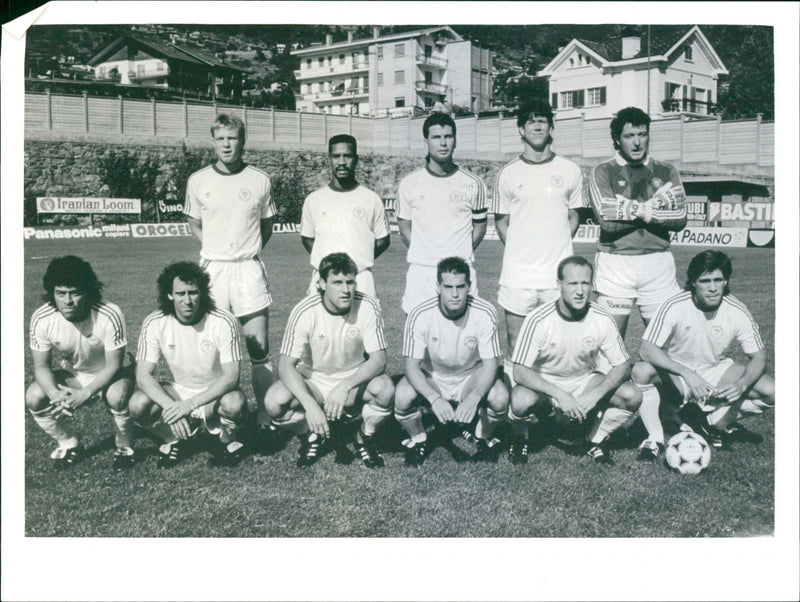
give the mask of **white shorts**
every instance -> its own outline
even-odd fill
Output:
[[[402,300],[402,311],[407,314],[421,303],[437,295],[437,267],[414,264],[410,264],[407,272],[405,289]],[[470,294],[474,297],[478,296],[477,279],[476,273],[473,266],[470,264]]]
[[[594,291],[602,298],[597,301],[609,313],[626,315],[630,313],[630,306],[604,303],[603,298],[635,300],[644,319],[652,319],[659,307],[667,298],[681,290],[677,282],[674,257],[670,251],[665,251],[640,255],[621,255],[601,251],[596,253],[595,258]]]
[[[510,287],[500,284],[498,292],[498,304],[507,312],[521,316],[525,316],[540,305],[556,299],[560,294],[559,289],[530,289]]]
[[[372,269],[368,268],[360,272],[356,276],[356,290],[372,297],[377,301],[377,297]],[[317,269],[313,269],[310,283],[306,295],[310,295],[318,292],[319,273]]]
[[[442,397],[446,400],[458,403],[462,401],[465,393],[469,393],[465,389],[471,378],[480,368],[480,363],[468,372],[460,375],[441,375],[434,372],[423,371],[426,376],[432,381]]]
[[[730,367],[734,365],[734,361],[730,358],[724,358],[721,362],[715,365],[698,369],[692,368],[695,373],[711,385],[716,388],[722,377]],[[677,380],[680,382],[683,394],[683,404],[692,399],[691,391],[683,377],[677,375]],[[711,405],[698,402],[698,404],[706,412],[716,409],[720,405]]]
[[[358,367],[347,371],[333,374],[318,372],[313,372],[301,371],[311,389],[316,390],[322,397],[322,402],[326,399],[332,390],[341,382],[355,373]]]
[[[562,378],[551,375],[539,373],[539,375],[548,382],[560,388],[574,396],[582,394],[587,388],[590,383],[595,376],[604,376],[602,372],[596,371],[592,371],[578,377]]]
[[[62,363],[60,370],[68,374],[67,379],[77,383],[79,388],[84,388],[96,378],[98,372],[88,372],[75,370]],[[131,367],[122,367],[115,375],[111,382],[106,388],[99,391],[93,395],[90,401],[104,399],[106,391],[112,384],[121,378],[127,378],[134,382],[136,381]],[[68,381],[66,386],[72,386]]]
[[[238,261],[221,261],[201,259],[200,265],[210,274],[211,293],[218,308],[228,310],[236,316],[241,317],[260,312],[271,305],[272,300],[268,287],[267,271],[259,256],[250,259]]]
[[[191,418],[201,421],[205,429],[212,434],[219,434],[221,430],[218,413],[216,411],[218,401],[213,401],[193,410],[190,415]],[[196,389],[184,386],[174,382],[169,381],[161,384],[176,394],[181,401],[185,400],[205,391],[205,388],[201,389]]]

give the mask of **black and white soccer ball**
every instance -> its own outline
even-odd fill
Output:
[[[699,474],[708,466],[711,458],[711,447],[703,437],[696,433],[688,431],[681,431],[675,435],[668,441],[665,452],[665,460],[668,466],[683,474]]]

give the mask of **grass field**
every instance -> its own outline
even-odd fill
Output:
[[[445,449],[437,448],[419,470],[404,468],[402,453],[393,448],[386,454],[387,467],[371,471],[357,463],[347,466],[334,465],[331,454],[309,469],[295,469],[297,442],[291,439],[273,455],[247,457],[237,468],[208,468],[206,452],[200,451],[172,470],[160,471],[155,468],[156,444],[146,437],[136,440],[141,462],[127,473],[115,474],[109,468],[113,443],[110,416],[98,405],[79,411],[76,418],[91,456],[68,473],[53,472],[48,455],[54,444],[26,415],[25,484],[25,532],[26,536],[315,537],[702,537],[770,535],[774,528],[774,419],[771,414],[748,422],[747,427],[765,437],[761,445],[738,445],[731,451],[715,453],[708,471],[698,477],[681,476],[658,465],[637,463],[633,441],[615,452],[616,466],[599,468],[552,445],[531,457],[528,466],[512,466],[504,456],[498,465],[456,463]],[[90,261],[105,284],[105,297],[121,306],[127,317],[129,350],[134,351],[142,320],[155,306],[155,278],[162,267],[171,261],[197,258],[197,246],[188,238],[25,242],[25,326],[40,301],[41,277],[50,259],[71,252]],[[734,267],[731,291],[749,307],[759,325],[770,359],[768,371],[773,373],[775,327],[774,300],[774,251],[767,249],[729,249]],[[297,236],[275,235],[262,255],[270,273],[274,303],[270,316],[270,346],[275,356],[289,312],[307,288],[310,268]],[[377,262],[375,273],[385,317],[390,374],[400,374],[403,315],[399,308],[406,268],[404,244],[394,235],[390,248]],[[502,251],[499,241],[485,241],[477,252],[480,294],[494,303]],[[674,247],[680,280],[698,247]],[[626,342],[631,353],[635,353],[642,330],[638,317],[632,318]],[[243,386],[251,398],[248,362],[243,362]],[[579,244],[575,251],[591,259],[593,247]],[[26,385],[32,380],[26,334]]]

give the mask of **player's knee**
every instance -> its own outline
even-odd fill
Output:
[[[641,390],[631,382],[625,382],[617,390],[611,400],[611,405],[632,412],[637,410],[641,404],[642,398]]]
[[[290,407],[292,396],[290,392],[282,382],[278,380],[271,385],[266,394],[264,401],[264,407],[266,411],[272,419],[277,419],[287,412]]]
[[[764,374],[759,380],[755,388],[755,391],[760,398],[765,402],[771,405],[775,405],[775,382],[773,377]]]
[[[370,403],[385,409],[392,407],[395,390],[395,388],[390,378],[386,375],[380,375],[370,381],[367,390],[371,398]]]
[[[536,404],[538,400],[538,397],[535,392],[528,388],[517,384],[512,390],[511,395],[511,408],[514,414],[518,416],[523,416],[530,412]]]
[[[263,362],[267,360],[269,355],[269,351],[268,340],[265,333],[263,334],[260,333],[256,334],[249,334],[245,336],[245,343],[252,362]]]
[[[138,390],[132,394],[128,403],[128,407],[131,417],[138,423],[144,425],[150,425],[156,418],[155,405],[146,394]]]
[[[657,376],[657,373],[655,369],[649,362],[644,361],[640,361],[635,363],[631,371],[631,378],[634,383],[638,385],[646,385],[654,382]]]
[[[497,414],[502,414],[506,412],[509,406],[510,398],[508,390],[501,380],[497,380],[490,390],[487,398],[487,402],[490,408]]]
[[[395,389],[394,400],[395,412],[401,414],[406,414],[416,409],[418,393],[410,384],[404,376],[400,381]]]
[[[247,406],[246,399],[240,390],[234,390],[222,396],[220,400],[220,406],[219,410],[221,415],[227,418],[233,419],[237,419],[243,416],[246,411]]]
[[[133,383],[128,379],[119,379],[109,386],[105,396],[106,402],[111,409],[117,411],[122,411],[126,409],[133,390]]]
[[[48,397],[37,383],[33,382],[26,391],[25,400],[26,409],[33,411],[40,411],[44,409],[49,405],[50,401]]]

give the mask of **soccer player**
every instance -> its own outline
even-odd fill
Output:
[[[764,408],[774,408],[775,386],[774,379],[765,373],[766,355],[756,322],[744,304],[730,293],[729,283],[732,272],[731,260],[721,251],[707,250],[696,255],[688,266],[685,290],[671,297],[662,305],[644,333],[640,351],[642,361],[635,364],[632,374],[634,382],[642,388],[645,399],[651,398],[658,410],[662,391],[666,393],[676,390],[682,401],[680,416],[686,424],[703,436],[715,447],[722,447],[730,441],[759,441],[760,437],[748,432],[737,421],[740,417],[762,413]],[[725,351],[735,338],[749,359],[746,365],[742,365],[725,356]],[[663,451],[663,439],[655,439],[651,431],[641,450],[654,449],[649,455],[655,458]]]
[[[596,271],[594,284],[597,295],[597,303],[613,316],[624,339],[632,306],[636,302],[645,325],[651,320],[661,303],[680,290],[676,280],[674,259],[669,249],[669,232],[681,230],[686,224],[685,193],[678,173],[674,166],[649,157],[649,116],[639,108],[629,107],[619,111],[610,124],[611,138],[617,152],[613,158],[596,166],[591,173],[590,197],[593,210],[600,226],[600,235],[595,259]],[[655,442],[663,442],[663,430],[658,414],[658,408],[650,397],[646,397],[639,411],[643,424]],[[658,449],[647,443],[651,452]]]
[[[478,412],[479,418],[475,431],[478,451],[474,459],[496,462],[500,453],[499,441],[492,436],[499,424],[505,420],[509,398],[508,391],[498,375],[499,359],[501,355],[496,313],[493,305],[469,294],[471,267],[462,257],[447,257],[437,264],[437,295],[416,306],[407,317],[404,333],[405,374],[397,386],[395,397],[395,417],[407,432],[405,465],[420,466],[427,452],[427,438],[420,409],[423,404],[429,406],[440,423],[460,423],[467,429]]]
[[[590,427],[586,454],[598,463],[612,463],[605,441],[612,432],[627,423],[641,403],[641,391],[628,380],[631,369],[628,354],[612,317],[590,300],[593,270],[587,259],[572,255],[559,263],[557,273],[560,295],[557,300],[544,305],[528,315],[523,323],[513,356],[514,374],[517,384],[512,391],[509,418],[515,434],[508,454],[513,464],[527,463],[528,447],[528,425],[534,410],[545,415],[554,410],[557,423],[571,423],[583,429]],[[607,373],[597,372],[596,365],[601,354],[612,367]]]
[[[517,113],[517,126],[523,145],[523,153],[500,170],[495,183],[492,205],[498,236],[505,246],[497,303],[504,309],[509,355],[515,347],[519,330],[526,315],[541,304],[556,299],[559,294],[555,278],[557,263],[572,254],[572,237],[580,224],[577,209],[582,206],[582,172],[575,163],[555,154],[551,147],[554,128],[552,109],[547,101],[535,99],[522,104]],[[506,373],[513,386],[512,362],[508,358],[504,364]]]
[[[409,266],[401,308],[407,314],[418,305],[437,293],[437,264],[443,257],[458,256],[466,259],[470,267],[470,294],[477,296],[477,281],[474,267],[474,250],[484,238],[487,226],[486,187],[481,178],[454,164],[453,155],[456,145],[456,124],[448,114],[437,112],[428,117],[422,125],[428,152],[425,166],[403,178],[398,186],[398,224],[400,236],[408,248],[407,259]]]
[[[212,465],[235,465],[243,458],[244,446],[235,436],[248,410],[244,393],[238,388],[241,356],[240,346],[242,337],[239,323],[230,312],[216,308],[210,293],[210,277],[204,269],[192,262],[178,262],[164,268],[157,280],[159,309],[146,317],[140,333],[137,357],[137,389],[131,399],[131,411],[137,423],[163,440],[157,465],[161,467],[173,467],[185,457],[184,443],[202,427],[219,438],[221,445],[212,458]],[[156,375],[157,363],[163,357],[172,374],[172,380],[159,381]]]
[[[342,420],[361,420],[354,442],[356,452],[367,468],[381,467],[385,464],[372,437],[378,427],[391,415],[394,389],[391,379],[384,373],[386,363],[385,342],[382,319],[375,298],[356,291],[357,265],[346,253],[333,253],[322,258],[319,265],[318,292],[306,297],[293,308],[286,326],[278,368],[279,378],[268,391],[265,405],[274,425],[298,434],[301,440],[298,466],[309,466],[318,460],[323,444],[331,437],[335,427],[341,427]]]
[[[200,264],[211,277],[211,291],[216,307],[232,312],[240,322],[252,364],[252,382],[257,406],[261,406],[267,390],[273,379],[268,340],[269,308],[272,301],[268,286],[266,269],[259,255],[271,236],[276,209],[271,196],[270,178],[261,170],[245,163],[242,157],[245,143],[245,125],[240,119],[220,113],[211,126],[212,141],[217,159],[215,163],[192,174],[188,181],[184,212],[192,233],[201,243]],[[264,412],[260,409],[260,422],[267,420]]]
[[[51,455],[56,470],[71,467],[85,455],[71,419],[78,408],[99,398],[109,407],[114,423],[116,449],[112,466],[117,470],[128,468],[134,464],[132,425],[128,404],[133,388],[132,370],[122,367],[127,343],[125,319],[118,305],[102,300],[102,286],[90,264],[78,257],[70,255],[53,259],[49,264],[43,278],[45,304],[33,313],[30,324],[30,344],[35,380],[26,390],[25,403],[34,420],[58,445]],[[52,350],[57,349],[63,359],[59,369],[52,368]]]
[[[358,291],[377,298],[372,269],[375,259],[389,247],[390,241],[388,224],[382,199],[375,193],[357,182],[355,176],[358,159],[356,138],[346,134],[338,134],[329,139],[329,157],[332,176],[328,185],[309,194],[303,204],[301,223],[301,238],[303,246],[310,254],[310,260],[313,270],[308,295],[316,294],[319,266],[322,258],[336,252],[346,253],[355,261],[358,270],[356,283]]]

